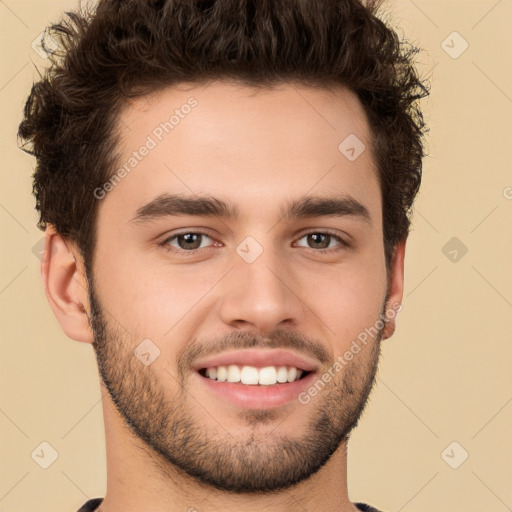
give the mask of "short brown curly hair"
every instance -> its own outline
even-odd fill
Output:
[[[382,0],[100,0],[95,8],[80,8],[49,28],[52,38],[58,42],[59,50],[50,56],[51,66],[33,87],[26,103],[18,134],[24,150],[37,158],[33,189],[40,218],[37,226],[44,230],[49,223],[64,237],[76,243],[88,268],[92,268],[98,203],[93,190],[108,180],[114,172],[116,161],[116,121],[127,100],[182,82],[199,83],[214,79],[227,79],[254,86],[270,87],[274,84],[290,82],[321,88],[342,85],[355,92],[366,112],[372,136],[371,144],[378,171],[383,205],[383,227],[386,264],[389,273],[394,246],[408,236],[412,204],[420,186],[424,153],[423,136],[427,129],[417,100],[429,95],[428,85],[418,77],[413,58],[420,48],[399,39],[395,31],[379,18]]]

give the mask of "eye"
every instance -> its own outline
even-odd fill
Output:
[[[184,232],[175,234],[164,240],[161,244],[165,249],[170,251],[175,250],[185,252],[193,252],[197,250],[208,246],[201,243],[207,239],[211,240],[213,239],[203,232]]]
[[[340,248],[348,247],[349,244],[344,241],[341,237],[329,231],[313,231],[302,236],[300,240],[307,238],[306,244],[313,244],[313,246],[308,248],[317,249],[319,250],[316,252],[332,252],[340,250]],[[335,240],[338,241],[338,245],[333,248],[332,249],[331,242]]]
[[[160,245],[167,251],[171,252],[195,254],[198,250],[215,245],[223,246],[211,238],[207,233],[199,231],[189,231],[187,232],[177,233],[165,239]],[[306,244],[312,244],[307,247],[314,250],[321,253],[328,253],[337,251],[350,246],[338,235],[329,231],[312,231],[303,235],[299,240],[306,239]],[[332,246],[332,241],[338,241],[337,245]],[[207,240],[213,241],[213,244],[207,244]]]

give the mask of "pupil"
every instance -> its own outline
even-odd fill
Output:
[[[190,248],[188,245],[192,244],[197,243],[197,240],[200,235],[195,234],[191,233],[187,233],[180,236],[184,239],[186,247],[181,247],[184,248]],[[193,239],[195,238],[196,240]]]
[[[309,235],[309,237],[314,238],[312,237],[323,237],[327,240],[329,235],[324,235],[320,233],[314,233]],[[321,248],[325,248],[329,246],[328,242],[326,245],[325,240]],[[313,242],[316,243],[321,243],[314,239],[313,240]]]

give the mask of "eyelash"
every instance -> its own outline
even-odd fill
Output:
[[[190,234],[201,235],[213,239],[208,233],[201,231],[184,231],[180,233],[176,233],[169,237],[159,244],[165,251],[177,254],[191,256],[196,255],[199,250],[210,248],[208,247],[189,250],[179,249],[169,245],[169,242],[182,235]],[[313,230],[303,234],[298,240],[300,240],[308,235],[315,234],[327,235],[336,239],[340,244],[334,248],[326,249],[318,249],[308,248],[317,253],[326,254],[336,252],[349,247],[349,244],[337,234],[329,230]]]

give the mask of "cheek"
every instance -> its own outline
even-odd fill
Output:
[[[134,336],[161,339],[167,334],[171,337],[173,329],[178,330],[187,317],[194,318],[194,311],[200,311],[203,297],[212,288],[218,280],[217,274],[205,272],[205,267],[181,265],[172,266],[154,257],[126,253],[115,257],[103,255],[98,261],[95,270],[97,286],[100,290],[102,302],[110,315],[116,319],[122,326]]]
[[[386,277],[384,263],[381,269],[374,256],[373,262],[361,261],[353,265],[342,266],[327,272],[317,273],[314,286],[308,285],[303,292],[306,297],[310,297],[309,302],[310,306],[322,320],[326,329],[326,334],[335,338],[340,347],[346,346],[363,331],[367,328],[374,326],[380,315],[386,292]]]

